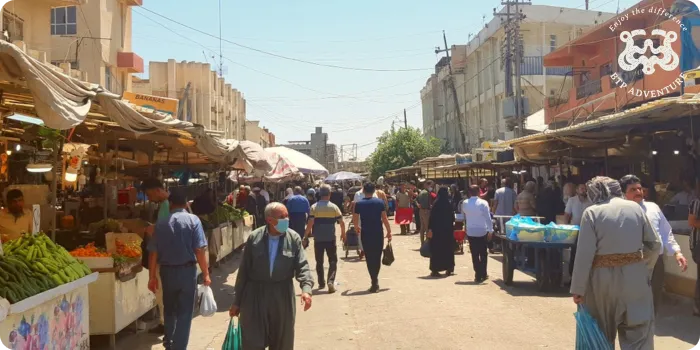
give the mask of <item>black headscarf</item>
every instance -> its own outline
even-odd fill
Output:
[[[433,210],[440,211],[446,210],[447,211],[451,211],[452,209],[449,196],[448,189],[442,186],[438,191],[436,200],[433,205]]]

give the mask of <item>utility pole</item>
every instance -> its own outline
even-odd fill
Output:
[[[585,0],[585,10],[589,10],[589,0]]]
[[[463,116],[458,99],[457,92],[454,82],[453,70],[451,64],[450,51],[447,43],[445,31],[443,29],[443,37],[445,48],[444,51],[438,47],[435,51],[436,55],[437,54],[445,51],[448,64],[449,74],[447,83],[450,85],[455,107],[457,112],[458,122],[457,127],[460,133],[462,144],[462,149],[465,153],[469,151],[469,147],[462,125],[463,119],[468,131],[468,122]],[[445,110],[447,110],[447,106],[445,106]]]
[[[404,125],[405,129],[408,129],[407,122],[407,115],[406,110],[405,108],[403,112],[404,116]]]
[[[222,44],[222,13],[221,0],[219,0],[218,7],[219,5],[219,37],[220,51],[219,76],[223,78],[223,65]]]
[[[520,25],[525,16],[522,12],[521,5],[531,5],[531,2],[523,0],[508,0],[501,3],[506,6],[506,13],[497,13],[494,7],[494,16],[506,17],[506,22],[505,26],[506,34],[506,55],[505,59],[506,71],[506,95],[511,97],[515,95],[514,105],[515,109],[515,118],[517,126],[517,130],[516,137],[524,136],[524,114],[522,96],[522,88],[521,67],[524,48],[520,32]],[[513,65],[515,80],[514,94],[513,91],[513,82],[511,76],[511,65]],[[514,7],[515,12],[511,12],[511,6]]]

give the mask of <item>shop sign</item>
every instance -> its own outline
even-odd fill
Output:
[[[35,349],[39,350],[60,349],[89,349],[89,321],[88,288],[85,286],[46,302],[24,312],[10,315],[0,323],[0,342],[6,347],[13,350]]]
[[[618,56],[618,67],[625,72],[636,72],[640,66],[644,76],[651,76],[659,69],[669,72],[677,69],[680,62],[679,53],[675,52],[671,44],[679,40],[679,33],[687,31],[688,27],[683,24],[680,17],[673,15],[660,6],[634,8],[632,11],[618,17],[608,28],[614,33],[625,22],[630,21],[636,16],[648,13],[669,19],[680,26],[678,31],[660,29],[658,28],[648,31],[642,28],[629,31],[620,31],[619,40],[625,45],[624,49]],[[642,89],[634,86],[629,87],[627,93],[636,97],[655,98],[663,96],[678,90],[683,82],[683,74],[670,79],[660,88],[649,90]],[[627,89],[628,85],[624,76],[625,74],[615,72],[609,76],[613,83],[619,87]],[[660,42],[656,46],[652,38],[656,38]]]
[[[175,99],[157,96],[142,94],[137,94],[129,92],[123,92],[123,98],[133,104],[142,107],[147,108],[173,116],[177,115],[179,101]]]

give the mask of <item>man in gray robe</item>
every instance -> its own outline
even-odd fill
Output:
[[[654,325],[654,313],[652,292],[650,284],[651,273],[661,250],[661,241],[639,204],[620,198],[622,194],[619,182],[606,177],[597,177],[587,183],[588,194],[593,204],[584,211],[578,239],[578,249],[574,267],[570,291],[576,304],[582,304],[598,323],[599,326],[612,345],[619,334],[620,349],[653,349]]]
[[[245,245],[241,264],[238,272],[234,289],[235,293],[230,312],[231,317],[240,315],[240,322],[242,338],[242,348],[248,350],[264,349],[269,346],[269,350],[290,350],[294,348],[294,331],[296,303],[293,281],[294,276],[300,284],[302,304],[306,312],[312,305],[311,291],[314,283],[302,244],[300,235],[289,228],[288,211],[283,204],[275,202],[267,205],[264,212],[266,225],[252,232]]]

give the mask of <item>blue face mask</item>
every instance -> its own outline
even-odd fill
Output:
[[[275,227],[279,232],[284,233],[288,230],[289,226],[289,218],[285,218],[283,219],[278,219],[278,221]]]

